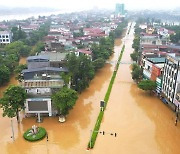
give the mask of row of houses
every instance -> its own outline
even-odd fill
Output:
[[[180,107],[180,97],[179,99],[180,93],[180,68],[179,64],[180,60],[180,46],[171,43],[169,39],[169,35],[174,34],[174,32],[161,27],[155,30],[159,33],[155,34],[152,34],[154,30],[152,26],[150,30],[148,30],[148,26],[143,26],[140,27],[146,27],[146,32],[141,33],[140,36],[140,49],[141,55],[140,64],[143,69],[143,75],[145,79],[149,79],[157,82],[156,93],[162,98],[163,102],[167,103],[174,108],[179,107]]]

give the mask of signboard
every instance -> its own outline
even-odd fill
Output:
[[[105,103],[102,99],[100,102],[100,107],[105,107]]]

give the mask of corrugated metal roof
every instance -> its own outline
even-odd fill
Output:
[[[149,58],[147,59],[153,63],[164,63],[165,61],[165,57],[162,57],[158,58],[160,57],[157,57],[153,58]]]
[[[36,56],[30,56],[26,59],[29,60],[42,59],[49,60],[49,57],[44,55],[40,55]]]
[[[42,68],[28,69],[23,70],[22,73],[28,73],[32,72],[45,71],[49,71],[62,72],[68,72],[68,69],[66,68],[62,68],[48,67],[44,67]]]

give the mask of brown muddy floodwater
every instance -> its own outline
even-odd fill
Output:
[[[107,108],[105,112],[103,122],[101,126],[100,130],[107,132],[105,135],[98,135],[95,147],[92,151],[92,154],[110,154],[108,153],[117,154],[159,154],[157,153],[166,154],[180,154],[180,122],[178,127],[174,126],[175,116],[173,112],[166,106],[156,97],[148,94],[138,89],[134,83],[131,78],[130,69],[130,64],[120,64],[119,70],[118,70],[114,85],[112,89],[111,94]],[[132,45],[134,29],[132,27],[130,34],[125,37],[124,39],[126,47],[122,58],[122,62],[130,62],[130,54],[133,50],[131,46]],[[117,132],[117,137],[112,136],[107,133],[114,133]]]
[[[88,153],[95,154],[130,154],[134,153],[141,154],[152,154],[156,153],[171,154],[176,154],[180,153],[180,123],[176,128],[174,125],[174,121],[175,117],[171,110],[164,105],[160,100],[155,97],[150,96],[137,88],[131,78],[130,69],[130,64],[120,64],[116,79],[113,87],[108,105],[104,115],[104,118],[100,130],[105,131],[106,135],[98,135],[94,150],[86,151],[87,144],[90,137],[90,132],[94,127],[99,111],[99,101],[104,98],[113,70],[122,46],[119,38],[115,44],[115,54],[111,58],[112,63],[107,65],[96,74],[96,76],[92,81],[88,89],[81,93],[77,102],[74,108],[69,114],[65,123],[59,123],[57,117],[44,118],[43,123],[36,123],[36,118],[24,118],[22,113],[21,119],[21,123],[18,125],[15,118],[13,118],[13,122],[15,131],[15,141],[13,142],[11,138],[12,133],[11,132],[10,119],[0,116],[0,153],[15,154],[41,154],[39,153],[46,154],[46,153],[53,154],[84,154]],[[44,140],[33,143],[25,141],[22,136],[24,131],[25,131],[34,124],[46,128],[48,133],[49,141]],[[132,46],[133,34],[134,30],[133,27],[130,33],[123,41],[126,45],[122,60],[124,62],[130,62],[129,54],[132,52],[131,44]],[[118,134],[116,138],[106,133],[113,133],[115,132]],[[19,84],[12,77],[11,84]],[[1,88],[1,92],[5,89]]]

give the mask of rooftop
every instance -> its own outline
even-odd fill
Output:
[[[12,32],[6,31],[0,31],[0,34],[10,34]]]
[[[69,53],[63,52],[65,53],[55,52],[44,52],[44,51],[40,53],[39,56],[44,56],[48,57],[50,61],[58,61],[65,60],[66,59],[66,55]]]
[[[29,56],[27,59],[27,61],[36,60],[49,60],[48,56],[43,55],[40,55],[36,56]]]
[[[62,68],[48,67],[45,67],[41,68],[29,69],[25,69],[21,72],[24,73],[29,73],[34,72],[45,71],[49,71],[62,72],[68,72],[67,68]]]
[[[157,63],[155,64],[160,63],[165,63],[165,57],[157,57],[153,58],[150,58],[146,59],[153,63]]]

